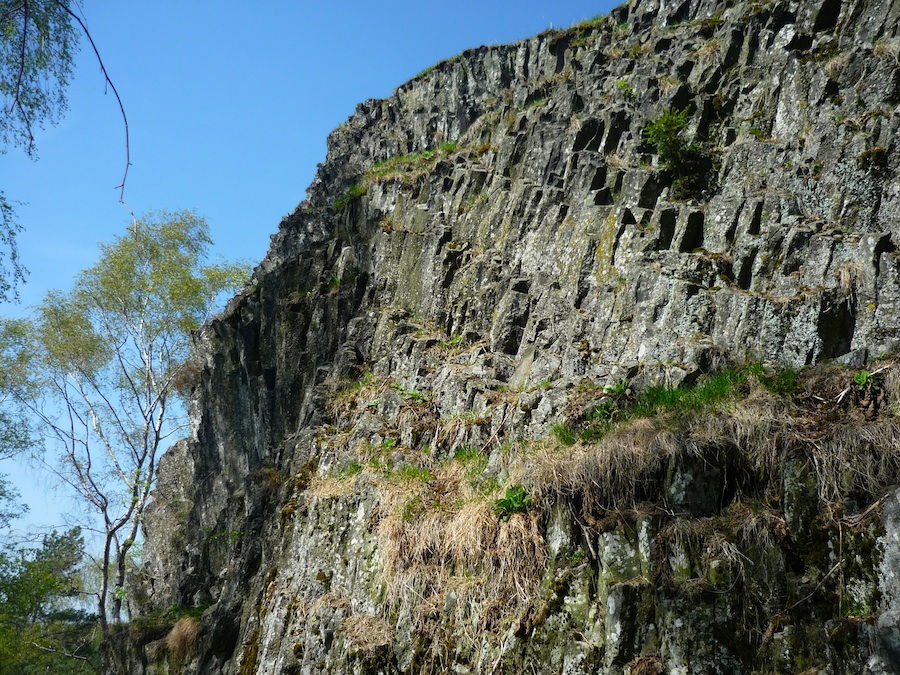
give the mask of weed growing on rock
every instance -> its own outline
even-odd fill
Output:
[[[456,152],[458,144],[450,142],[441,144],[438,148],[417,153],[392,157],[375,163],[368,175],[373,181],[382,181],[399,177],[409,181],[432,170],[438,161]]]
[[[861,370],[854,373],[853,380],[858,390],[862,391],[869,387],[875,389],[879,388],[878,382],[874,378],[872,373],[867,370]]]
[[[419,403],[420,402],[428,402],[428,397],[417,390],[404,388],[400,383],[395,383],[390,386],[399,393],[405,400]]]
[[[505,496],[498,499],[494,502],[494,507],[495,511],[502,521],[508,521],[513,514],[518,513],[525,512],[533,500],[532,497],[526,494],[525,489],[522,485],[506,488]]]
[[[637,94],[627,80],[621,79],[616,82],[617,88],[628,102],[634,102],[637,98]]]

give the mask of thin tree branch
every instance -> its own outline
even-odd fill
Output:
[[[25,70],[26,60],[27,34],[29,15],[28,8],[29,10],[28,0],[24,0],[21,6],[24,14],[23,20],[22,37],[20,48],[20,55],[19,72],[17,78],[13,100],[9,109],[8,114],[17,108],[24,122],[26,131],[28,135],[28,148],[25,153],[32,155],[34,144],[34,138],[30,120],[21,102],[21,88]]]
[[[106,83],[113,92],[118,103],[124,124],[125,136],[126,163],[121,183],[116,187],[120,192],[119,201],[124,204],[124,191],[129,169],[131,165],[130,156],[130,138],[128,122],[124,106],[120,96],[106,69],[98,49],[89,30],[81,18],[70,9],[65,3],[60,0],[56,0],[56,4],[72,18],[78,23],[91,46],[97,60]]]
[[[28,644],[40,650],[51,653],[58,654],[70,659],[82,661],[89,664],[95,672],[98,672],[88,658],[74,653],[71,653],[65,650],[60,650],[47,646],[40,645],[39,643],[29,640]]]

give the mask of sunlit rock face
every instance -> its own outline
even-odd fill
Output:
[[[900,189],[895,148],[900,98],[899,4],[888,2],[635,2],[601,19],[511,45],[466,51],[399,87],[390,99],[368,101],[328,137],[328,156],[302,204],[282,222],[250,286],[195,337],[199,377],[192,404],[192,435],[162,462],[154,507],[147,513],[145,563],[130,592],[132,610],[147,620],[109,654],[111,672],[254,673],[739,673],[762,672],[893,673],[900,669],[898,558],[898,386],[891,357],[900,337]],[[725,368],[738,367],[733,396],[646,417],[625,411],[647,388],[703,385]],[[198,640],[178,662],[165,645],[166,624],[189,607],[201,612]],[[666,115],[683,120],[672,156],[646,131]],[[817,366],[810,374],[778,378],[778,369]]]

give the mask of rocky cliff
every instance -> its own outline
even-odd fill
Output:
[[[900,377],[891,358],[900,338],[900,187],[896,157],[900,96],[900,4],[883,0],[688,0],[670,3],[635,0],[601,18],[514,44],[466,51],[400,86],[389,99],[368,101],[328,137],[328,154],[304,202],[283,221],[250,286],[198,335],[192,437],[170,449],[161,464],[155,502],[146,519],[145,562],[129,593],[136,618],[123,630],[131,645],[109,652],[112,671],[159,673],[602,673],[897,672],[900,667],[900,417]]]

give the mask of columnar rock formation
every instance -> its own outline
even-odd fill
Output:
[[[890,357],[900,338],[900,192],[896,153],[900,97],[900,4],[875,0],[634,1],[599,19],[510,45],[469,50],[400,86],[389,99],[367,101],[328,138],[328,155],[303,203],[283,221],[250,286],[196,336],[199,374],[192,405],[193,434],[164,457],[146,536],[145,566],[130,596],[150,628],[132,631],[130,672],[253,673],[595,673],[897,672],[900,667],[900,587],[895,577],[900,548],[897,393]],[[727,367],[736,394],[704,407],[644,416],[624,412],[647,387],[701,386]],[[195,647],[179,664],[165,654],[161,609],[203,608]],[[686,125],[669,138],[701,160],[685,169],[644,131],[679,110]],[[845,366],[782,377],[778,373],[832,360]]]

